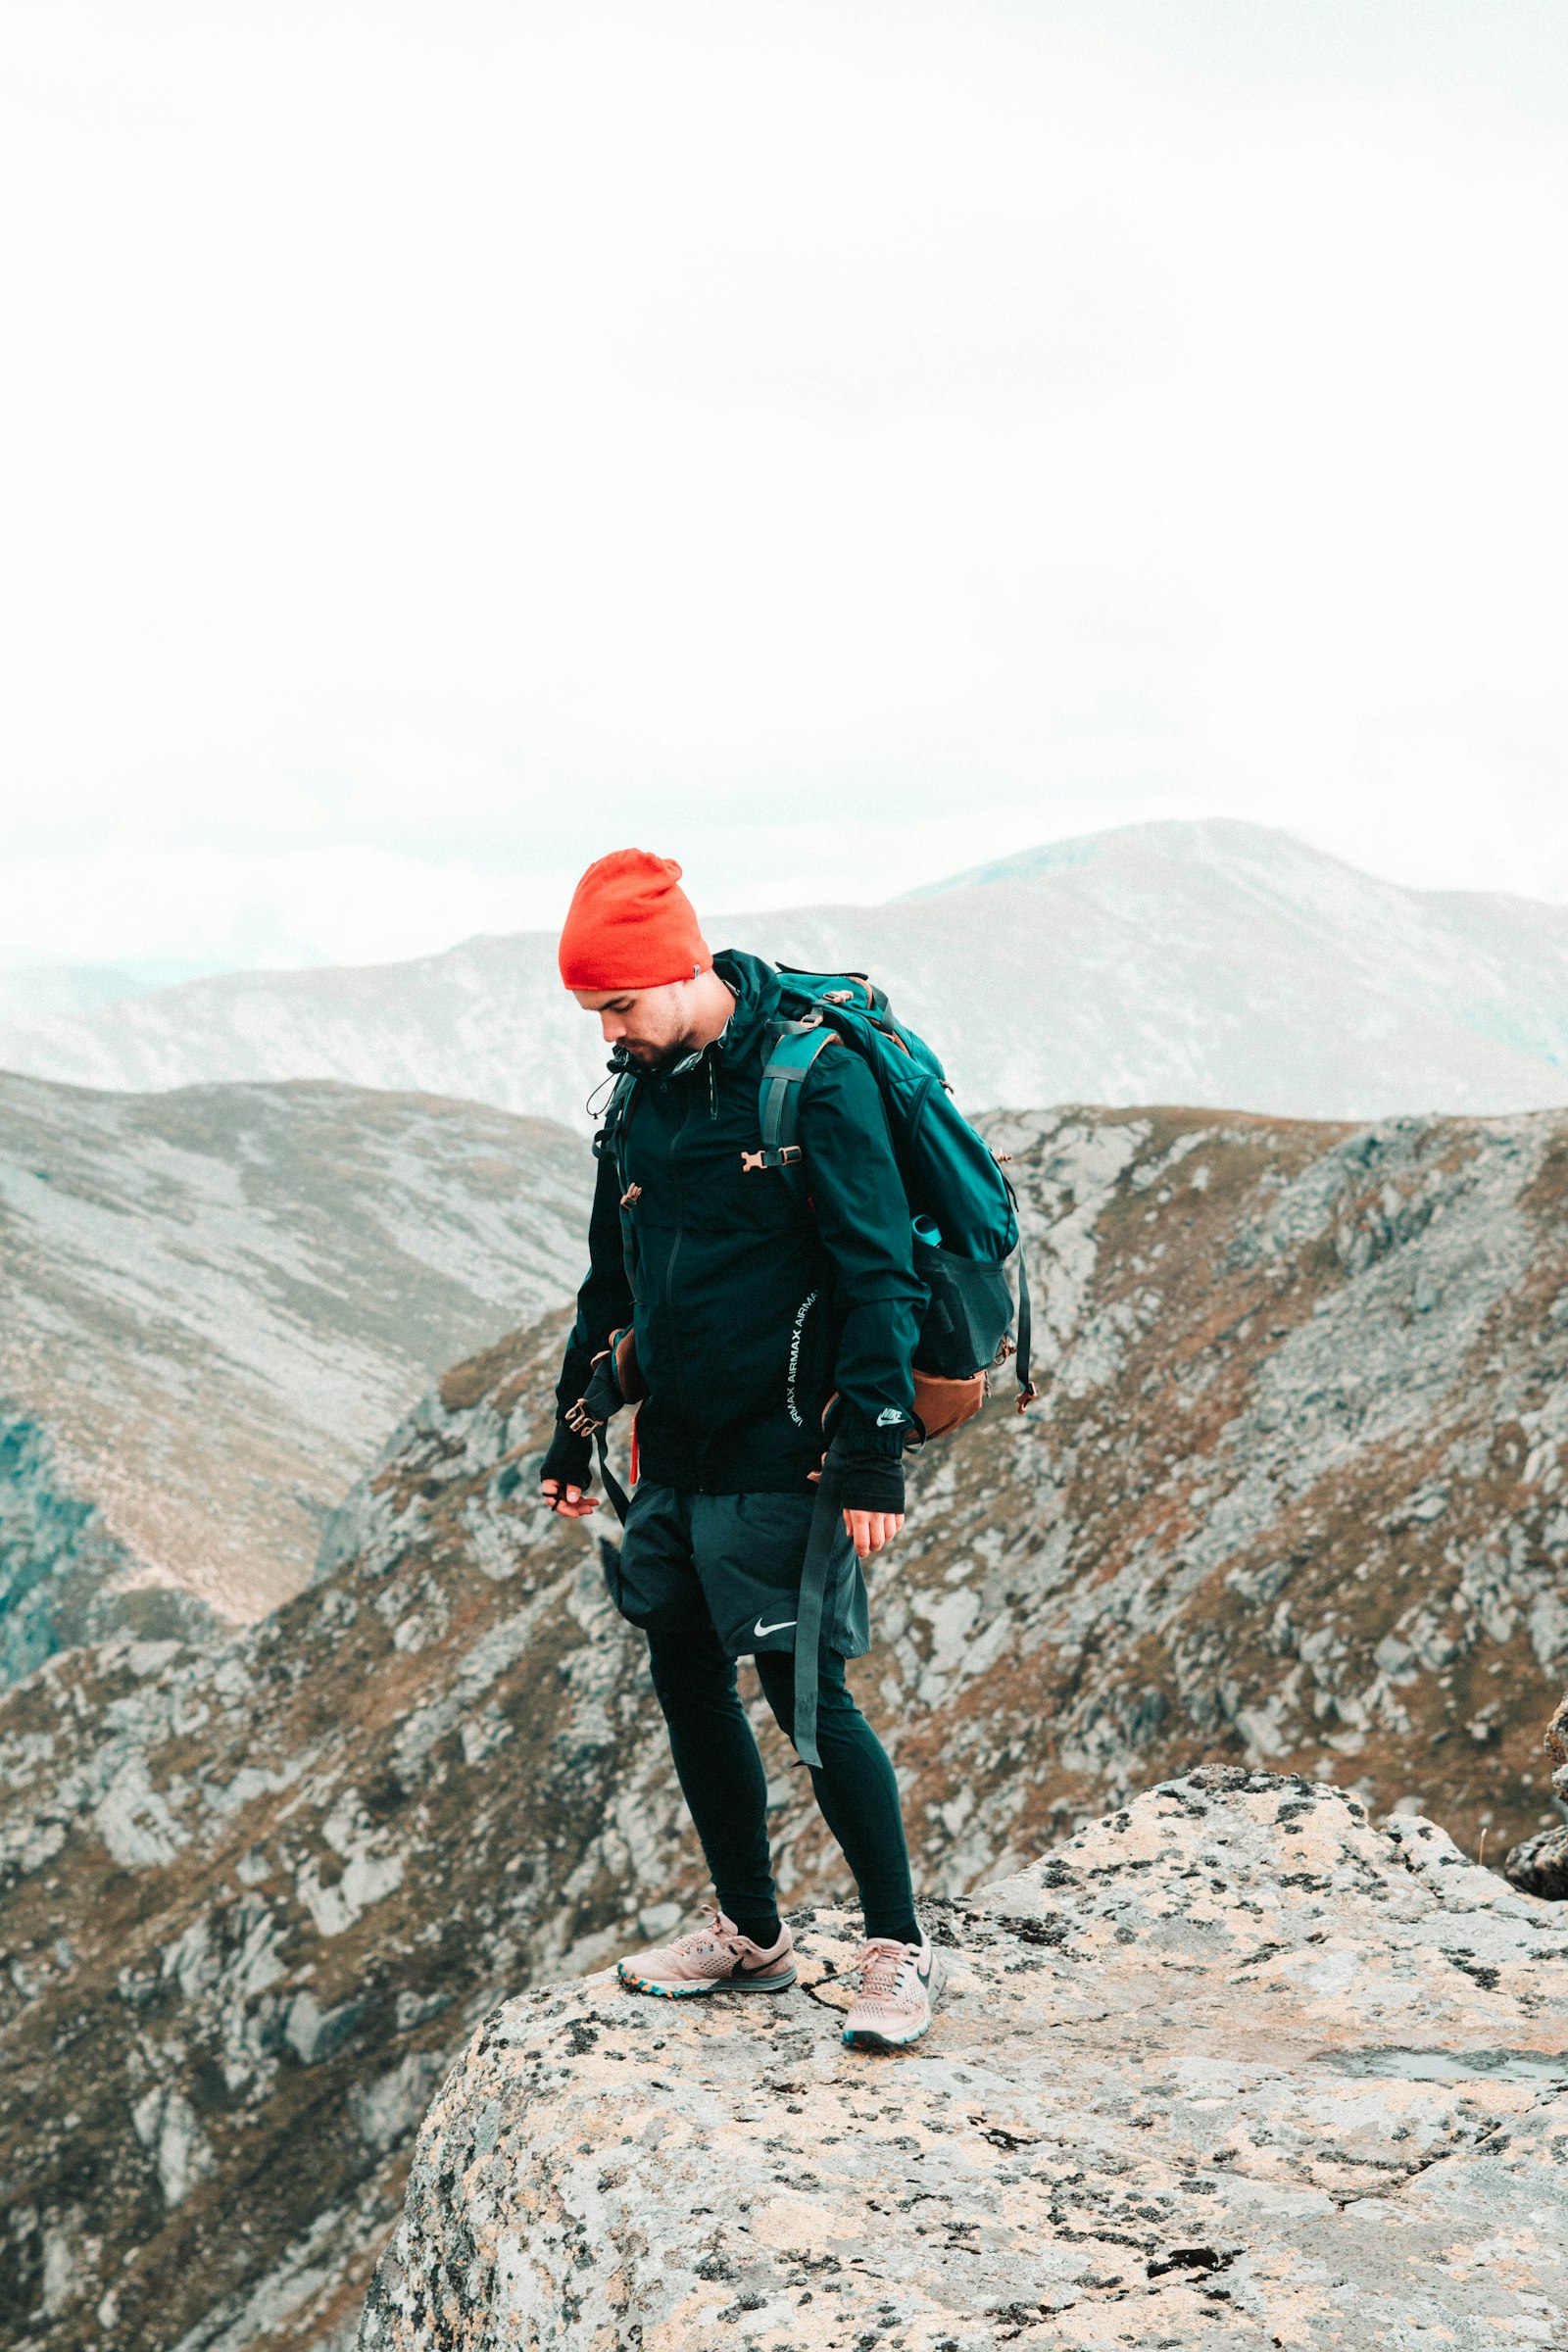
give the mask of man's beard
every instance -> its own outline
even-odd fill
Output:
[[[664,1046],[654,1046],[639,1040],[635,1046],[622,1039],[612,1049],[610,1067],[614,1071],[657,1070],[675,1072],[686,1066],[695,1064],[707,1048],[688,1033]],[[734,1007],[735,991],[726,983]]]
[[[611,1052],[611,1067],[617,1070],[646,1070],[669,1068],[683,1059],[693,1051],[688,1041],[679,1040],[666,1047],[656,1047],[641,1041],[635,1047],[621,1040]]]

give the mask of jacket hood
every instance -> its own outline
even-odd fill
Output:
[[[741,951],[723,950],[714,955],[713,967],[736,995],[736,1008],[727,1027],[715,1047],[726,1058],[740,1059],[752,1049],[764,1025],[775,1016],[783,991],[780,977],[774,967],[763,959]]]

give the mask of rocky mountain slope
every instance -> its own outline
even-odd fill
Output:
[[[188,958],[147,958],[97,962],[0,964],[0,1021],[58,1013],[84,1014],[214,974],[223,966]]]
[[[902,1012],[951,1060],[963,1102],[976,1107],[1079,1101],[1231,1104],[1272,1114],[1356,1119],[1396,1112],[1502,1112],[1568,1102],[1568,908],[1516,899],[1412,891],[1369,877],[1268,828],[1221,821],[1142,825],[1054,845],[885,906],[805,909],[713,921],[709,936],[801,965],[872,970]],[[582,1126],[584,1099],[603,1074],[594,1031],[560,990],[552,935],[477,938],[439,956],[375,969],[256,973],[206,980],[91,1015],[0,1019],[0,1065],[85,1085],[145,1089],[203,1081],[328,1076],[366,1086],[434,1089]]]
[[[561,1326],[507,1341],[446,1378],[335,1522],[323,1580],[216,1652],[122,1639],[54,1659],[0,1705],[0,1856],[7,1874],[0,2174],[9,2184],[12,2272],[0,2293],[28,2351],[207,2352],[347,2343],[375,2255],[398,2210],[413,2131],[446,2067],[497,1996],[598,1965],[628,1939],[664,1933],[703,1892],[634,1636],[612,1615],[597,1531],[546,1519],[534,1498]],[[998,1120],[1027,1205],[1049,1382],[1041,1406],[1021,1421],[1004,1396],[918,1467],[909,1528],[873,1582],[878,1645],[855,1675],[897,1758],[921,1887],[951,1899],[1032,1859],[1137,1790],[1206,1761],[1338,1782],[1375,1811],[1424,1812],[1494,1856],[1551,1818],[1540,1738],[1568,1663],[1562,1448],[1568,1440],[1568,1118],[1413,1122],[1356,1131],[1185,1113],[1056,1113]],[[792,1904],[848,1893],[787,1752],[766,1735],[781,1887]],[[1477,1972],[1500,1963],[1467,1933],[1452,1947]]]
[[[893,2060],[843,2047],[839,2033],[857,1923],[830,1910],[801,1916],[804,1985],[774,2000],[655,2004],[621,1992],[610,1973],[514,1999],[486,2019],[425,2121],[401,2226],[372,2284],[361,2352],[484,2352],[548,2340],[569,2349],[636,2343],[643,2352],[829,2352],[880,2344],[912,2352],[991,2352],[1000,2342],[1041,2347],[1385,2348],[1568,2341],[1568,1921],[1466,1863],[1440,1828],[1406,1816],[1377,1830],[1356,1801],[1303,1780],[1209,1768],[1163,1785],[1012,1879],[936,1912],[948,1981],[931,2036]]]
[[[307,1580],[325,1516],[435,1371],[496,1331],[567,1296],[579,1257],[588,1161],[580,1142],[558,1128],[466,1103],[316,1084],[197,1088],[150,1098],[111,1096],[0,1077],[0,1681],[12,1679],[63,1643],[128,1625],[152,1636],[192,1630],[197,1608],[248,1619]]]

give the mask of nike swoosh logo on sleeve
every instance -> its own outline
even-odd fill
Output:
[[[783,1630],[796,1624],[797,1620],[792,1619],[765,1626],[760,1619],[754,1627],[754,1638],[761,1638],[776,1631]]]

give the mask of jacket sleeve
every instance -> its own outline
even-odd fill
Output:
[[[606,1349],[612,1333],[632,1319],[632,1297],[624,1262],[619,1204],[619,1184],[613,1152],[607,1150],[598,1161],[589,1234],[590,1265],[577,1294],[577,1316],[567,1344],[556,1395],[558,1419],[584,1394],[593,1357]]]
[[[913,1410],[912,1358],[929,1294],[914,1272],[910,1215],[879,1088],[870,1070],[853,1049],[834,1046],[821,1052],[803,1085],[799,1123],[807,1182],[820,1236],[836,1266],[838,1306],[844,1318],[834,1378],[844,1406],[839,1436],[845,1451],[900,1456]]]

